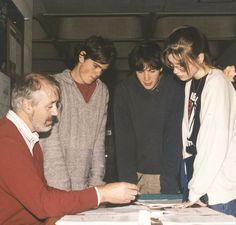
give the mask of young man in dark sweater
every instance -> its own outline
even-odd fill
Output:
[[[115,91],[114,100],[115,142],[117,163],[119,180],[132,182],[139,186],[141,193],[177,193],[179,189],[178,184],[178,179],[182,145],[181,136],[181,124],[183,109],[184,91],[183,84],[178,82],[173,75],[167,72],[163,72],[160,56],[161,51],[158,45],[153,42],[148,42],[135,47],[131,52],[129,56],[129,65],[131,70],[135,75],[129,77],[118,84]]]

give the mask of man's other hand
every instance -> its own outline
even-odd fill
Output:
[[[100,195],[100,199],[101,203],[106,202],[117,204],[122,204],[129,203],[136,198],[136,196],[139,192],[138,187],[134,184],[123,182],[115,182],[117,183],[113,183],[107,184],[103,186],[99,186],[97,187]]]

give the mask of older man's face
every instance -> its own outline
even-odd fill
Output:
[[[33,131],[40,132],[45,132],[49,131],[52,127],[53,121],[53,117],[58,115],[57,102],[58,104],[59,98],[58,93],[51,87],[47,86],[43,86],[40,90],[35,93],[34,94],[34,99],[35,97],[36,104],[32,106],[33,109],[31,115],[30,114],[30,119],[32,126]]]

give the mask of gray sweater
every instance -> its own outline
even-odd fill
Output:
[[[103,181],[105,170],[105,148],[104,144],[105,138],[105,128],[107,116],[107,106],[109,95],[106,85],[98,79],[96,84],[96,88],[88,103],[86,103],[82,95],[70,75],[70,70],[66,70],[61,73],[54,76],[60,83],[62,93],[61,95],[62,111],[59,117],[59,121],[54,125],[48,137],[45,138],[41,138],[40,142],[44,153],[44,166],[45,176],[49,185],[50,186],[65,190],[78,190],[83,189],[89,186],[99,185],[103,183]]]

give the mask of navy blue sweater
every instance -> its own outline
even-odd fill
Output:
[[[163,74],[157,87],[151,91],[144,88],[135,75],[131,76],[119,83],[116,87],[114,97],[114,122],[115,142],[117,165],[119,180],[128,182],[137,183],[137,172],[148,174],[161,174],[161,193],[176,193],[178,190],[178,179],[182,148],[181,127],[184,97],[184,85],[180,82],[170,73]]]

